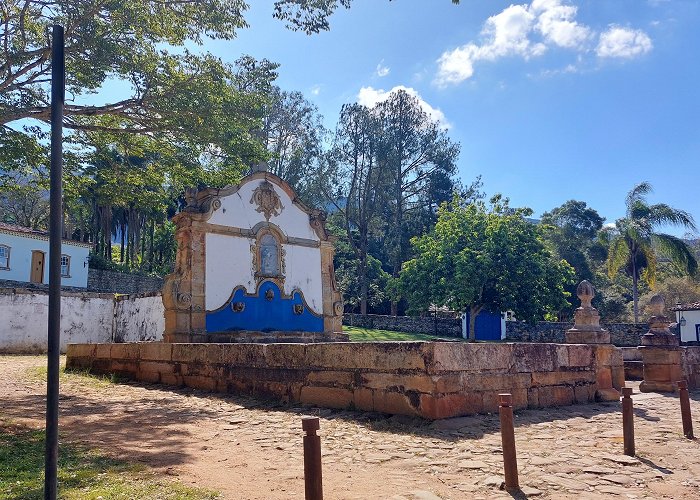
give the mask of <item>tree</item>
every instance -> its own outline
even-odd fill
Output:
[[[540,222],[549,229],[545,232],[546,239],[553,247],[558,257],[565,260],[574,268],[576,275],[576,281],[566,290],[575,296],[575,285],[583,280],[594,281],[594,268],[593,264],[597,241],[597,234],[602,228],[604,220],[595,210],[589,207],[582,201],[570,200],[559,207],[555,208],[550,212],[544,212]],[[565,315],[572,314],[575,306],[572,304],[563,311]]]
[[[405,224],[410,213],[424,208],[426,199],[423,195],[439,177],[448,178],[454,173],[460,148],[458,144],[451,141],[438,122],[434,121],[421,107],[418,99],[403,90],[391,93],[388,99],[376,105],[373,111],[377,121],[376,163],[387,178],[387,248],[392,277],[397,278],[401,269],[401,265],[408,256],[410,233]],[[392,314],[397,315],[397,303],[392,301]]]
[[[322,118],[315,105],[310,102],[299,92],[287,92],[273,86],[268,97],[269,103],[266,107],[264,116],[263,133],[267,148],[272,155],[268,162],[268,170],[288,182],[299,196],[306,201],[316,201],[321,196],[313,192],[313,180],[322,152],[322,142],[325,130],[322,124]]]
[[[638,323],[638,282],[641,277],[653,288],[657,270],[657,254],[667,258],[680,269],[691,275],[697,271],[697,260],[692,251],[682,239],[668,234],[657,232],[658,226],[665,225],[679,226],[696,232],[694,220],[690,214],[682,210],[675,209],[665,204],[649,205],[645,198],[652,190],[651,184],[643,182],[634,187],[626,196],[626,216],[615,221],[615,230],[607,233],[609,251],[607,263],[609,276],[614,276],[623,268],[632,279],[634,322]]]
[[[494,197],[489,208],[482,201],[465,205],[457,199],[439,208],[438,221],[433,232],[412,240],[416,257],[405,264],[400,276],[399,286],[412,311],[426,310],[430,305],[445,306],[456,311],[467,310],[470,314],[470,339],[475,340],[475,319],[482,310],[497,312],[512,310],[517,318],[533,321],[543,318],[545,313],[556,311],[566,303],[565,286],[573,281],[573,269],[564,261],[556,261],[542,241],[542,228],[524,219],[531,214],[531,209],[513,209],[499,197]]]

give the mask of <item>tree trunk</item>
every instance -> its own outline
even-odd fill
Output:
[[[124,256],[125,246],[125,226],[122,221],[122,223],[118,226],[120,227],[121,239],[120,244],[121,242],[120,249],[120,263],[123,264],[124,262],[125,254]]]
[[[632,264],[633,291],[633,303],[634,323],[638,325],[638,275],[636,265],[636,251],[631,252]]]
[[[481,311],[482,308],[479,306],[471,306],[469,314],[469,327],[468,338],[469,342],[476,342],[476,334],[475,330],[476,318]]]
[[[360,272],[360,314],[364,316],[367,314],[368,292],[367,263],[367,250],[366,245],[363,244],[361,249]]]

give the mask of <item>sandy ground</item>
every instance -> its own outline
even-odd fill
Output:
[[[101,386],[75,375],[61,382],[61,439],[80,442],[122,459],[141,462],[155,471],[179,481],[220,491],[225,499],[294,499],[304,497],[301,416],[321,416],[324,495],[325,499],[470,499],[513,498],[499,487],[503,479],[497,414],[430,422],[403,417],[285,405],[233,395],[214,395],[188,389],[173,389],[164,386],[126,383]],[[678,397],[649,394],[634,393],[637,459],[622,455],[622,429],[619,403],[589,404],[552,409],[519,411],[516,415],[516,438],[521,486],[528,496],[538,498],[700,498],[700,444],[682,437]],[[44,426],[45,387],[31,368],[46,365],[43,357],[0,356],[0,417],[32,427]],[[700,392],[690,395],[696,428],[700,435]]]

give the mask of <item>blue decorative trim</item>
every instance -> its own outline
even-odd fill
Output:
[[[212,333],[241,330],[264,331],[296,331],[323,332],[323,317],[313,314],[309,309],[306,304],[301,291],[295,290],[290,297],[283,297],[279,287],[273,281],[263,281],[255,295],[247,295],[244,289],[240,288],[235,291],[231,298],[223,308],[206,314],[206,332]]]

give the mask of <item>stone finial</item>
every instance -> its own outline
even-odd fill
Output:
[[[672,322],[668,317],[664,315],[665,303],[664,297],[660,294],[656,294],[649,301],[648,306],[651,311],[651,316],[649,320],[649,332],[642,337],[642,345],[652,345],[675,346],[679,344],[678,338],[670,330],[670,326]]]
[[[663,294],[656,294],[650,299],[649,306],[653,317],[658,316],[663,316],[664,311],[665,307],[665,300]]]
[[[592,284],[588,280],[584,280],[577,286],[577,295],[581,302],[581,307],[586,308],[590,308],[593,306],[591,304],[592,300],[595,296],[595,290]]]
[[[595,296],[595,290],[592,284],[588,280],[584,280],[577,286],[577,295],[581,301],[581,306],[575,312],[574,321],[574,326],[566,332],[566,339],[567,343],[588,343],[607,344],[611,342],[609,332],[600,326],[600,318],[597,310],[591,304],[592,300]]]

